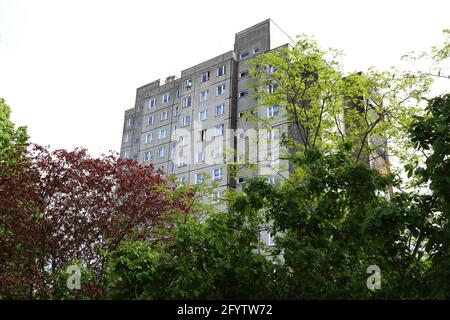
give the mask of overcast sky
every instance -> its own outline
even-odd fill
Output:
[[[346,55],[344,60],[346,71],[359,71],[373,65],[382,68],[397,64],[401,55],[411,50],[424,50],[442,41],[441,30],[450,27],[450,0],[402,1],[396,0],[384,1],[336,1],[272,0],[242,1],[226,0],[192,1],[82,0],[0,0],[0,97],[5,98],[13,110],[12,119],[19,125],[27,125],[32,141],[55,148],[87,147],[93,154],[120,149],[124,110],[134,106],[136,88],[151,81],[171,75],[179,75],[182,70],[232,49],[235,33],[268,18],[272,19],[291,36],[303,33],[314,36],[323,47],[333,47],[343,50]]]

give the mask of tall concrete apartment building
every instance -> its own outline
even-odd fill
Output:
[[[273,142],[266,143],[271,133],[261,129],[258,121],[251,121],[242,115],[249,110],[257,108],[259,102],[251,96],[250,84],[252,80],[249,75],[247,61],[256,55],[271,52],[271,29],[272,23],[270,19],[237,33],[235,37],[234,49],[182,71],[179,78],[172,76],[167,78],[164,84],[157,80],[138,88],[134,107],[125,111],[121,152],[121,157],[134,159],[143,164],[153,163],[155,167],[168,175],[175,175],[179,180],[194,184],[203,183],[207,180],[214,183],[214,196],[220,198],[223,191],[232,188],[240,188],[241,184],[250,176],[263,175],[273,182],[281,175],[287,175],[288,170],[280,169],[279,144],[274,142],[278,135],[273,134]],[[282,130],[288,130],[280,110],[276,106],[261,107],[254,113],[256,118],[276,118],[275,124]],[[257,171],[244,168],[236,171],[232,170],[234,163],[256,163]],[[275,163],[278,169],[273,171]],[[238,150],[236,155],[232,150]]]

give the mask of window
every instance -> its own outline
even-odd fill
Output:
[[[223,65],[218,68],[217,69],[217,75],[218,77],[222,76],[226,74],[226,67],[227,66]]]
[[[247,180],[247,178],[245,177],[239,177],[238,180],[238,184],[241,184],[246,182]]]
[[[147,144],[152,143],[153,139],[153,135],[152,133],[148,133],[147,135],[146,133],[145,143]]]
[[[271,246],[275,246],[275,238],[269,231],[268,236],[268,245]]]
[[[199,114],[199,121],[203,121],[207,120],[207,110],[202,110],[204,111],[200,111]]]
[[[153,125],[155,121],[155,120],[154,116],[149,116],[147,120],[147,124],[149,125]]]
[[[205,141],[207,136],[207,130],[205,129],[200,131],[199,132],[199,141]]]
[[[128,159],[129,157],[129,151],[123,151],[122,156],[123,158]]]
[[[182,176],[178,177],[178,182],[187,182],[187,177],[185,176]]]
[[[173,142],[170,147],[170,150],[171,154],[175,154],[176,150],[176,142]]]
[[[222,136],[224,133],[224,124],[219,124],[221,125],[216,125],[215,128],[215,136]]]
[[[256,54],[259,53],[259,48],[257,47],[255,48],[254,48],[252,52],[254,53],[252,54]]]
[[[199,173],[195,174],[195,184],[199,185],[203,183],[204,178],[203,174]]]
[[[278,84],[272,84],[268,86],[268,93],[273,94],[274,94],[275,91],[278,86]]]
[[[165,155],[165,147],[162,147],[158,148],[158,158],[163,158]]]
[[[267,181],[268,184],[274,185],[276,182],[276,178],[274,177],[269,177]]]
[[[276,138],[277,136],[277,130],[273,129],[273,130],[268,131],[266,135],[267,135],[267,140],[271,140]]]
[[[244,90],[240,92],[239,93],[239,97],[241,98],[245,97],[249,95],[249,91],[248,90]]]
[[[160,140],[163,139],[167,137],[167,129],[161,129],[159,132],[159,138]]]
[[[243,78],[249,75],[249,71],[248,70],[244,70],[239,73],[239,78]]]
[[[184,146],[188,144],[188,136],[186,135],[184,136],[180,136],[179,140],[179,144],[180,146]]]
[[[137,109],[139,110],[137,111],[141,111],[145,108],[144,107],[143,105],[139,105]]]
[[[183,101],[183,108],[190,107],[192,104],[192,97],[190,96],[186,97],[185,97]]]
[[[214,148],[213,151],[213,156],[214,158],[218,158],[222,156],[222,146],[218,146]]]
[[[155,107],[156,107],[156,99],[152,98],[154,99],[150,99],[149,102],[149,108],[151,109]]]
[[[216,116],[219,116],[224,114],[224,104],[223,104],[216,106]]]
[[[184,116],[182,119],[182,126],[185,127],[190,125],[190,122],[191,118],[188,114],[188,116]]]
[[[210,75],[209,71],[205,72],[201,75],[201,81],[202,83],[205,82],[209,81]]]
[[[187,165],[187,156],[180,156],[178,159],[178,167],[183,167]]]
[[[269,74],[271,74],[275,72],[276,70],[276,69],[273,65],[269,65],[268,72],[269,70]]]
[[[272,117],[278,116],[279,112],[279,106],[272,106],[267,108],[267,117],[271,118]]]
[[[179,116],[180,112],[180,110],[178,106],[175,106],[174,109],[174,116]]]
[[[179,87],[176,89],[176,98],[180,98],[181,96],[181,91]]]
[[[240,53],[240,59],[243,59],[249,56],[249,52],[247,51],[243,51],[245,52]]]
[[[169,167],[170,169],[170,173],[174,174],[176,171],[176,167],[175,163],[171,162]]]
[[[200,92],[200,102],[202,102],[208,100],[208,90],[207,90]]]
[[[127,126],[129,127],[133,126],[134,122],[134,119],[132,118],[128,118],[127,121]]]
[[[160,120],[163,121],[167,120],[168,118],[168,111],[163,111],[160,116]]]
[[[165,93],[162,98],[162,103],[166,103],[170,101],[171,93],[169,92],[167,93]]]
[[[222,178],[223,173],[223,169],[222,168],[218,168],[213,170],[213,181],[221,180]]]
[[[151,161],[152,158],[151,151],[148,151],[144,153],[143,163],[144,161],[144,163],[147,162]]]
[[[217,86],[216,91],[217,96],[222,95],[225,93],[225,84],[220,84],[222,85]]]
[[[188,90],[192,88],[192,79],[189,79],[185,80],[185,88]]]
[[[205,159],[205,152],[203,151],[199,151],[201,152],[197,152],[196,159],[197,162],[203,162]]]
[[[213,200],[212,201],[213,204],[216,204],[220,202],[221,196],[221,191],[216,191],[212,196]]]
[[[139,157],[139,154],[138,153],[134,153],[133,156],[133,160],[137,161]]]
[[[124,137],[123,142],[126,143],[130,142],[132,139],[132,135],[129,133],[127,133]]]
[[[179,125],[177,124],[176,123],[173,127],[173,135],[176,135],[177,134]]]

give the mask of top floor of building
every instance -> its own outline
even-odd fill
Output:
[[[199,91],[219,86],[221,82],[227,82],[232,80],[231,75],[237,68],[237,64],[244,62],[255,55],[269,51],[278,45],[286,43],[287,37],[282,35],[275,27],[271,19],[267,19],[235,34],[235,41],[233,50],[224,53],[183,70],[181,72],[179,76],[172,75],[167,77],[164,82],[159,79],[137,88],[135,106],[125,111],[126,117],[144,110],[146,104],[165,105],[172,103],[173,104],[176,100]]]

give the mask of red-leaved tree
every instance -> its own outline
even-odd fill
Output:
[[[107,254],[117,248],[121,241],[131,236],[152,239],[159,236],[158,230],[169,225],[173,214],[188,211],[182,199],[173,199],[167,192],[171,187],[164,178],[151,166],[143,166],[132,160],[121,159],[114,155],[94,158],[88,155],[85,149],[77,149],[73,151],[59,150],[51,152],[46,148],[31,144],[21,161],[1,170],[5,173],[0,176],[0,298],[52,298],[57,290],[56,280],[59,275],[65,272],[67,266],[75,262],[81,263],[93,276],[89,283],[83,285],[82,292],[89,297],[101,297],[103,292],[102,280],[108,263]]]

